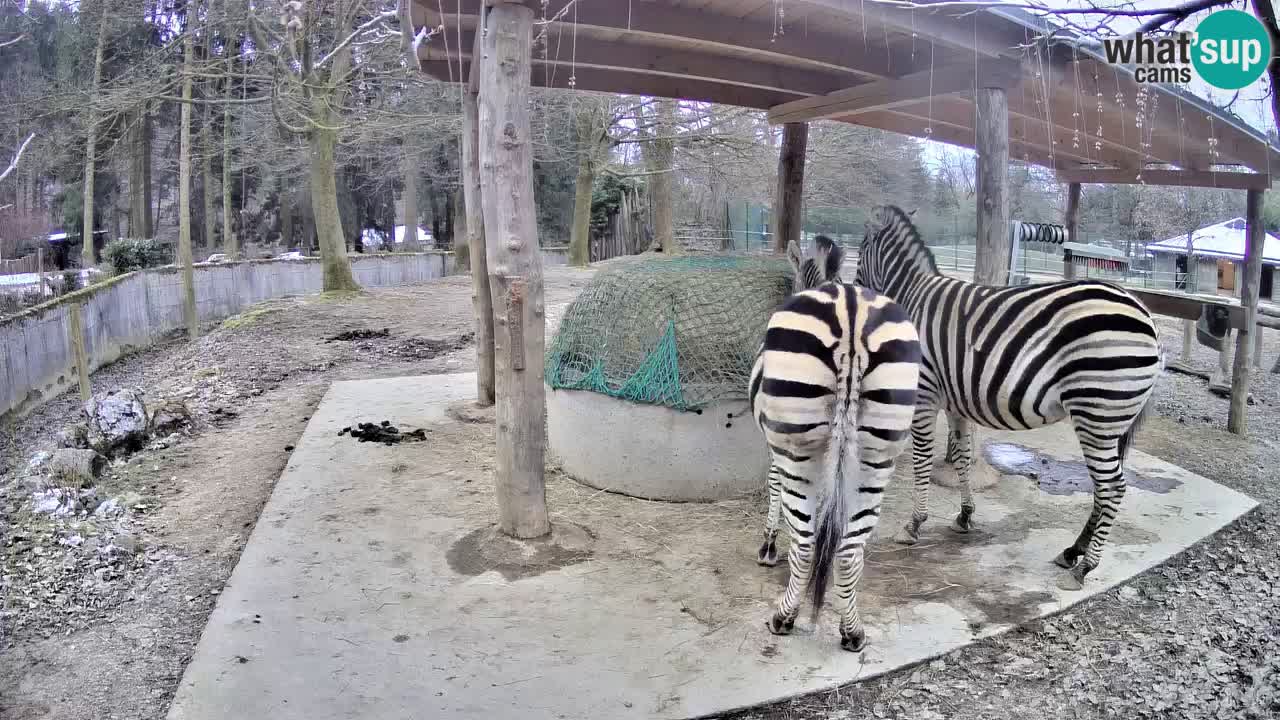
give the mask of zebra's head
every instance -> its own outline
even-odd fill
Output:
[[[909,212],[891,204],[874,208],[866,223],[866,232],[860,250],[855,280],[855,284],[883,293],[892,294],[891,287],[900,283],[906,275],[916,271],[937,274],[938,270],[933,254],[925,244],[911,219],[916,210]]]
[[[838,246],[826,235],[817,235],[814,240],[814,249],[810,255],[805,256],[796,241],[789,242],[787,248],[787,257],[791,264],[795,273],[794,288],[796,292],[816,287],[828,281],[840,282],[839,271],[845,255],[844,250]]]

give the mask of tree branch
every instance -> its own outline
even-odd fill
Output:
[[[16,44],[26,39],[26,34],[21,34],[16,37],[6,41],[0,42],[0,49]]]
[[[2,181],[17,168],[19,162],[25,150],[35,137],[35,133],[31,133],[19,147],[13,158],[7,168],[2,172],[0,172],[0,181]]]

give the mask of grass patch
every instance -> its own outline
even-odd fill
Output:
[[[221,323],[221,328],[225,330],[232,330],[251,325],[255,323],[264,317],[278,311],[271,308],[257,308],[229,317]]]

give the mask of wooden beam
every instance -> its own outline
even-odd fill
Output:
[[[483,46],[478,104],[480,173],[489,281],[494,304],[496,405],[496,493],[500,530],[517,538],[535,538],[551,532],[545,498],[544,458],[545,434],[544,348],[545,344],[543,280],[533,193],[532,144],[529,110],[533,10],[523,5],[501,4],[490,7]]]
[[[849,42],[848,38],[810,26],[806,31],[775,34],[773,25],[721,14],[663,4],[659,7],[647,2],[579,2],[563,16],[557,16],[570,0],[554,0],[546,8],[546,16],[558,21],[538,26],[536,32],[552,39],[562,34],[564,38],[591,36],[615,40],[621,31],[624,39],[660,39],[664,45],[726,53],[738,58],[745,51],[767,60],[791,66],[853,73],[872,81],[916,70],[911,53],[877,43],[885,35],[870,36],[867,44]],[[464,28],[474,29],[479,0],[461,0],[461,18],[456,14],[457,1],[444,3],[445,11],[442,16],[434,0],[413,0],[415,24],[433,26],[443,24],[455,31],[460,22]]]
[[[475,324],[477,363],[477,405],[492,406],[495,401],[494,326],[493,304],[488,272],[487,254],[484,231],[483,198],[480,181],[478,97],[477,93],[465,88],[463,93],[462,172],[466,229],[466,240],[469,250],[473,308]],[[477,73],[471,73],[478,80]]]
[[[1004,21],[971,7],[959,8],[925,8],[898,6],[862,0],[808,0],[810,4],[816,5],[864,22],[868,19],[899,32],[918,35],[922,38],[930,38],[941,44],[990,57],[1011,56],[1018,52],[1018,45],[1025,41],[1025,33],[1020,29],[1016,31],[1016,37],[996,28],[995,23]]]
[[[1009,159],[1009,129],[1006,91],[999,88],[981,88],[977,93],[975,125],[977,161],[976,174],[977,228],[974,281],[980,284],[1002,286],[1007,284],[1010,255],[1009,199],[1007,193],[1007,179]]]
[[[856,117],[856,124],[971,149],[976,143],[971,121],[963,125],[936,118],[931,120],[897,111],[884,111],[864,114]],[[1047,167],[1075,166],[1076,159],[1069,156],[1052,154],[1040,146],[1010,138],[1011,153],[1019,159]]]
[[[1233,363],[1230,402],[1228,420],[1228,431],[1238,435],[1247,435],[1247,400],[1250,381],[1249,353],[1253,333],[1257,332],[1258,306],[1263,253],[1266,234],[1262,218],[1264,190],[1254,189],[1247,192],[1246,221],[1246,241],[1243,278],[1241,284],[1241,303],[1244,313],[1244,322],[1237,332],[1235,355]]]
[[[1270,188],[1272,180],[1269,175],[1257,173],[1150,169],[1140,170],[1077,168],[1060,170],[1057,174],[1060,181],[1071,183],[1110,184],[1140,184],[1164,186],[1182,186],[1261,191]]]
[[[810,121],[836,117],[846,118],[865,112],[888,109],[916,103],[922,99],[956,93],[971,94],[978,86],[1008,88],[1016,86],[1020,78],[1021,68],[1017,61],[989,59],[979,62],[977,67],[953,65],[936,70],[928,70],[835,91],[822,96],[789,102],[769,109],[769,123],[776,124]]]
[[[833,71],[825,68],[797,68],[763,61],[728,57],[699,49],[685,50],[589,37],[550,43],[541,51],[535,51],[533,59],[535,66],[548,66],[546,70],[535,69],[534,76],[541,72],[572,74],[586,68],[716,82],[801,95],[814,95],[866,81],[854,73]],[[447,52],[443,45],[424,44],[419,50],[419,58],[425,61],[452,61],[456,75],[459,60],[470,61],[475,55],[469,51],[458,52],[451,42]],[[463,31],[461,35],[462,48],[473,47],[475,31]]]
[[[536,63],[541,66],[532,73],[532,86],[569,90],[569,78],[573,77],[575,90],[640,95],[716,103],[763,110],[780,103],[799,98],[804,95],[777,90],[767,90],[694,79],[670,77],[626,71],[579,68],[572,74],[564,67],[553,67]],[[436,60],[422,63],[424,72],[439,80],[448,81],[448,63]],[[472,62],[464,59],[463,70],[469,72]],[[457,74],[456,62],[453,73]]]
[[[775,208],[773,215],[775,250],[780,253],[785,252],[789,241],[799,241],[802,224],[803,186],[808,134],[808,125],[804,123],[789,123],[784,126],[779,159]]]
[[[1068,187],[1067,205],[1064,218],[1064,224],[1066,228],[1069,242],[1079,242],[1077,235],[1079,212],[1081,196],[1081,185],[1077,183],[1070,183]],[[1075,264],[1071,257],[1071,251],[1064,248],[1064,279],[1070,280],[1075,278]]]
[[[1179,291],[1169,291],[1125,286],[1126,290],[1139,298],[1152,313],[1194,321],[1199,320],[1204,304],[1226,309],[1228,316],[1228,324],[1231,329],[1240,329],[1244,321],[1244,312],[1242,306],[1227,302],[1225,298],[1217,299],[1205,296],[1189,295]]]

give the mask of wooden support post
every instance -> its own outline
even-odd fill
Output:
[[[89,361],[85,343],[82,312],[82,307],[80,303],[72,303],[68,309],[68,338],[75,364],[78,379],[80,399],[87,402],[91,397],[91,389],[89,377]]]
[[[487,29],[483,32],[478,104],[480,174],[489,280],[494,303],[496,406],[496,490],[500,530],[517,538],[536,538],[551,531],[545,501],[544,461],[545,425],[543,280],[534,202],[529,99],[533,10],[528,6],[496,1],[487,13]]]
[[[789,242],[793,240],[799,242],[802,224],[803,186],[809,124],[802,122],[784,124],[778,168],[773,225],[775,251],[784,253]]]
[[[1068,186],[1067,207],[1066,207],[1064,224],[1067,230],[1067,242],[1077,242],[1078,219],[1081,196],[1081,184],[1072,182]],[[1075,269],[1070,250],[1064,248],[1064,265],[1063,272],[1064,278],[1069,280],[1075,278]]]
[[[1228,431],[1238,435],[1247,435],[1246,411],[1250,380],[1250,366],[1249,361],[1250,341],[1257,330],[1258,305],[1264,240],[1266,236],[1262,222],[1263,190],[1249,190],[1247,196],[1246,219],[1246,242],[1244,264],[1244,275],[1241,288],[1241,303],[1245,313],[1245,321],[1237,333],[1236,351],[1232,371],[1231,391],[1228,421]]]
[[[1259,318],[1259,322],[1255,327],[1254,341],[1253,350],[1251,355],[1252,365],[1253,368],[1259,370],[1263,369],[1263,361],[1262,357],[1263,351],[1263,337],[1264,327],[1261,323],[1261,318]]]
[[[486,253],[479,161],[479,130],[477,86],[468,84],[463,87],[462,166],[466,236],[466,243],[469,249],[473,307],[476,330],[477,376],[477,403],[482,406],[491,406],[495,403],[494,356],[494,316]],[[480,63],[472,63],[473,75]]]
[[[38,285],[39,289],[40,302],[43,302],[46,286],[46,282],[44,268],[44,248],[37,248],[37,252],[36,256],[37,260]]]
[[[1007,180],[1009,157],[1008,99],[1003,88],[979,88],[976,93],[976,116],[975,120],[977,161],[976,197],[977,201],[977,231],[974,281],[981,284],[1002,286],[1007,284],[1011,245],[1008,211]]]

